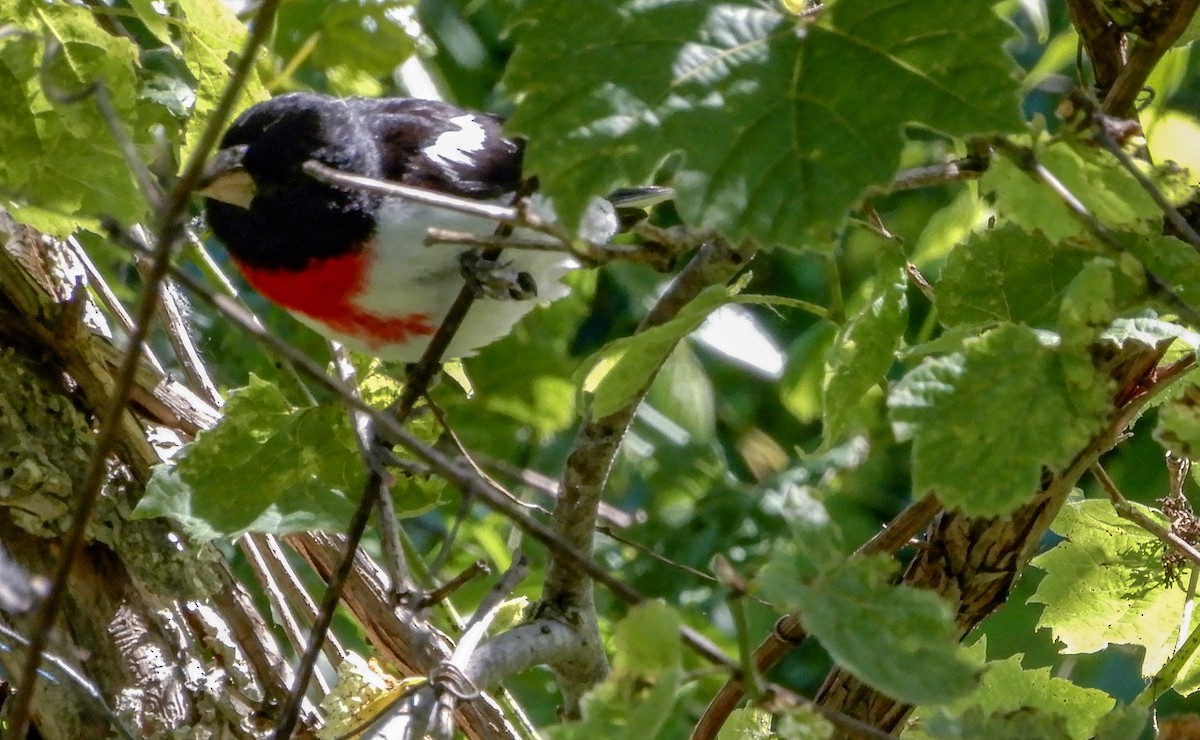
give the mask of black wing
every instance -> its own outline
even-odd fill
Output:
[[[522,147],[520,142],[501,135],[501,119],[492,115],[463,109],[441,102],[416,99],[386,98],[382,99],[354,99],[351,104],[359,108],[360,119],[372,132],[379,144],[384,178],[414,186],[469,198],[495,198],[514,191],[521,181]]]

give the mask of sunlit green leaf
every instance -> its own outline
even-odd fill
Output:
[[[888,400],[896,435],[913,440],[913,474],[915,491],[934,491],[945,504],[980,516],[993,516],[1014,509],[1037,491],[1043,468],[1058,469],[1071,461],[1101,427],[1108,410],[1107,382],[1092,371],[1089,384],[1082,385],[1079,364],[1090,360],[1060,355],[1031,329],[1006,323],[976,340],[967,342],[963,351],[937,358],[928,358],[897,383]],[[1070,383],[1064,373],[1064,365],[1073,369]]]
[[[1182,588],[1165,580],[1161,560],[1163,545],[1153,535],[1132,522],[1120,518],[1107,501],[1091,500],[1067,504],[1056,519],[1052,527],[1065,541],[1031,561],[1047,573],[1032,601],[1045,604],[1039,626],[1049,628],[1068,653],[1093,653],[1112,644],[1136,645],[1145,649],[1142,672],[1149,676],[1161,668],[1173,651],[1186,596]],[[1193,659],[1180,679],[1190,683],[1197,670]],[[1160,513],[1133,503],[1154,520],[1164,521]]]

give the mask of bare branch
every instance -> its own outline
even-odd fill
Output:
[[[1156,19],[1152,27],[1138,29],[1138,37],[1133,46],[1127,62],[1120,71],[1104,98],[1102,107],[1104,112],[1124,118],[1131,118],[1134,114],[1133,106],[1154,69],[1165,53],[1169,51],[1186,29],[1200,4],[1200,0],[1177,0],[1157,6],[1163,9],[1163,17]]]
[[[1200,235],[1157,187],[1137,165],[1129,154],[1125,152],[1109,133],[1103,117],[1099,117],[1094,128],[1099,141],[1138,182],[1141,187],[1149,194],[1184,240],[1196,250],[1200,252]]]
[[[601,419],[588,419],[580,430],[568,459],[561,492],[553,513],[553,525],[571,551],[590,552],[602,494],[622,439],[647,389],[643,388],[625,407]],[[607,674],[607,663],[597,626],[591,576],[575,558],[565,558],[555,550],[548,565],[542,599],[543,616],[554,616],[578,627],[589,648],[589,654],[552,664],[564,695],[567,716],[578,716],[580,696]],[[705,288],[731,279],[754,256],[755,248],[749,244],[735,247],[719,238],[707,243],[676,278],[639,326],[639,331],[668,321]]]

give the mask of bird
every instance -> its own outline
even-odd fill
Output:
[[[472,306],[442,357],[465,357],[504,336],[540,302],[554,301],[569,292],[561,279],[579,264],[563,251],[506,250],[498,263],[480,265],[474,249],[424,244],[430,226],[482,235],[494,234],[495,221],[405,199],[319,181],[303,170],[309,159],[339,171],[389,181],[470,200],[507,205],[523,185],[523,141],[504,135],[501,118],[438,101],[413,98],[340,98],[304,92],[283,95],[252,105],[229,126],[201,178],[197,193],[204,197],[207,223],[251,287],[317,331],[355,351],[390,360],[413,362],[419,359],[468,278],[478,281],[483,304]],[[648,207],[671,196],[666,188],[625,188],[609,200],[597,199],[584,215],[588,241],[605,242],[619,229],[618,206]],[[553,217],[549,202],[535,195],[534,212]],[[530,231],[518,236],[547,239]]]

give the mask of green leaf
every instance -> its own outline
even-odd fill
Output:
[[[972,691],[979,680],[978,666],[968,659],[957,642],[950,605],[932,592],[890,583],[898,565],[887,556],[872,556],[852,559],[820,575],[809,584],[796,586],[796,599],[805,629],[819,640],[835,661],[861,680],[888,695],[908,703],[945,703]]]
[[[1113,277],[1113,262],[1105,258],[1095,258],[1086,265],[1072,281],[1063,295],[1058,320],[1064,378],[1071,387],[1086,393],[1089,386],[1095,383],[1096,373],[1089,350],[1110,326],[1116,315]]]
[[[1177,340],[1185,346],[1194,350],[1200,346],[1200,334],[1175,324],[1152,317],[1117,318],[1102,336],[1102,340],[1120,350],[1134,346],[1146,349],[1158,347],[1162,342],[1169,340]]]
[[[795,340],[789,349],[784,373],[779,382],[780,400],[785,408],[801,422],[810,423],[819,419],[828,404],[822,402],[822,386],[825,381],[826,372],[824,359],[838,334],[838,324],[823,320],[814,323]]]
[[[1139,740],[1149,720],[1149,709],[1135,704],[1128,705],[1118,706],[1107,715],[1098,726],[1095,736],[1095,740]]]
[[[1109,408],[1107,381],[1093,371],[1090,384],[1081,386],[1076,357],[1061,355],[1029,328],[1006,324],[968,343],[963,351],[939,358],[928,358],[895,385],[888,402],[895,431],[900,439],[913,439],[913,490],[935,491],[945,504],[979,516],[996,516],[1016,508],[1037,491],[1043,467],[1059,469],[1069,463],[1102,427]],[[1072,368],[1069,382],[1063,365]]]
[[[764,509],[778,514],[789,525],[790,537],[774,541],[769,559],[752,581],[756,594],[781,610],[789,609],[797,605],[795,591],[798,584],[813,580],[821,574],[843,565],[848,554],[841,531],[822,502],[815,498],[810,487],[799,484],[789,476],[785,476],[774,485],[761,493]],[[807,472],[802,469],[796,472],[796,477],[808,479]]]
[[[228,82],[232,65],[244,42],[246,28],[226,4],[209,0],[173,0],[173,7],[181,34],[180,45],[187,68],[196,82],[194,112],[183,133],[183,146],[179,161],[186,162],[191,155],[205,126]],[[235,113],[253,103],[265,100],[268,96],[256,72],[252,71],[248,77],[239,97],[240,103],[234,106]]]
[[[1065,732],[1060,736],[1074,740],[1087,740],[1093,736],[1099,723],[1114,706],[1114,699],[1102,691],[1080,687],[1065,679],[1053,677],[1049,668],[1024,669],[1021,664],[1023,656],[1015,655],[1004,660],[988,663],[978,691],[941,709],[935,714],[964,724],[967,714],[975,712],[980,716],[1009,716],[1020,710],[1032,710],[1038,713],[1046,726],[1061,726]],[[997,737],[992,734],[964,734],[959,737]],[[1025,737],[1050,737],[1050,735],[1038,734]]]
[[[1142,671],[1147,677],[1160,669],[1173,652],[1186,595],[1182,588],[1164,581],[1161,559],[1163,545],[1152,535],[1133,523],[1120,518],[1107,501],[1089,500],[1066,504],[1054,522],[1053,529],[1066,540],[1030,562],[1047,573],[1030,602],[1046,604],[1038,626],[1048,628],[1068,653],[1093,653],[1114,644],[1136,645],[1145,649]],[[1135,503],[1144,513],[1165,524],[1161,513]],[[1181,675],[1181,683],[1197,672],[1193,660]]]
[[[1184,300],[1195,305],[1200,301],[1200,254],[1193,247],[1173,237],[1156,234],[1138,234],[1120,233],[1115,235],[1125,250],[1149,270],[1158,276]]]
[[[1158,421],[1154,434],[1155,439],[1168,450],[1186,459],[1196,459],[1200,452],[1200,386],[1190,382],[1160,406]]]
[[[989,712],[972,707],[955,718],[940,712],[927,721],[926,725],[913,732],[904,734],[907,739],[911,734],[912,740],[964,740],[968,738],[987,738],[991,740],[1027,740],[1031,738],[1042,740],[1069,740],[1070,736],[1064,716],[1024,707],[1006,711]]]
[[[903,256],[893,249],[882,249],[880,253],[879,277],[870,303],[843,326],[828,356],[828,368],[823,395],[825,444],[833,444],[840,438],[855,407],[870,388],[882,382],[893,363],[908,321],[907,274]]]
[[[1144,234],[1155,234],[1161,231],[1162,212],[1143,188],[1108,152],[1087,143],[1061,140],[1037,150],[1038,161],[1094,216],[1110,227],[1134,230]],[[999,213],[1031,232],[1038,231],[1055,244],[1070,239],[1092,240],[1086,227],[1074,217],[1065,202],[1047,186],[1035,180],[1005,157],[996,157],[981,180],[980,192],[995,194],[996,207]],[[1162,184],[1169,190],[1175,189],[1167,177]]]
[[[53,102],[46,95],[39,72],[48,49],[41,39],[53,40],[58,49],[46,65],[44,82],[62,95],[74,95],[101,81],[117,118],[139,142],[147,138],[139,117],[137,90],[138,50],[130,40],[112,35],[100,28],[88,8],[65,3],[7,3],[0,11],[0,26],[12,24],[15,33],[0,41],[0,104],[5,112],[0,123],[0,182],[20,195],[22,203],[34,207],[14,209],[15,215],[26,223],[48,233],[65,236],[73,222],[61,216],[97,216],[107,214],[127,222],[139,221],[147,211],[134,179],[92,96],[73,102]]]
[[[790,708],[779,718],[777,736],[779,740],[814,740],[818,738],[827,738],[833,736],[835,729],[831,722],[822,716],[813,708],[804,704]]]
[[[728,236],[799,247],[809,243],[808,234],[834,229],[868,186],[887,182],[898,168],[905,124],[915,123],[956,136],[986,131],[1013,132],[1020,128],[1012,63],[1002,47],[1012,33],[983,0],[948,4],[927,0],[842,0],[826,9],[818,23],[805,22],[757,2],[636,2],[575,4],[543,0],[529,3],[517,30],[517,45],[504,81],[519,99],[509,129],[528,137],[527,166],[538,175],[566,224],[574,227],[590,198],[622,183],[646,183],[671,152],[683,153],[674,183],[680,212],[688,222],[715,226]],[[547,69],[570,69],[572,74],[546,74]],[[889,80],[883,85],[862,84],[864,80]]]
[[[772,719],[772,714],[763,710],[752,707],[746,707],[733,710],[717,734],[717,740],[773,740],[775,736],[771,731]]]
[[[1041,327],[1054,326],[1063,292],[1091,256],[1083,252],[1056,248],[1041,232],[1030,233],[1010,224],[1002,227],[974,234],[950,253],[936,288],[936,298],[939,319],[948,326],[985,324],[1005,321]]]
[[[386,0],[368,3],[331,3],[324,0],[291,0],[280,7],[277,24],[276,50],[285,59],[294,60],[298,58],[313,69],[336,75],[350,69],[378,78],[388,78],[395,68],[411,55],[421,31],[416,16],[416,0]]]
[[[713,385],[703,365],[691,347],[687,343],[679,345],[670,355],[653,381],[646,397],[646,403],[686,430],[691,442],[704,443],[712,441],[716,428],[715,395]],[[568,386],[567,392],[573,394],[574,389]]]
[[[614,662],[611,680],[631,686],[640,681],[653,680],[667,672],[682,668],[682,644],[680,636],[681,619],[674,609],[661,600],[651,600],[635,606],[615,626],[611,640]]]
[[[583,720],[549,728],[546,736],[560,740],[571,739],[611,738],[623,740],[637,740],[657,736],[673,715],[678,700],[682,675],[682,644],[680,638],[680,619],[677,611],[660,601],[649,601],[634,607],[614,628],[613,641],[614,667],[608,678],[585,698],[583,705]]]
[[[674,319],[631,336],[622,338],[612,342],[582,365],[579,375],[582,390],[591,396],[591,412],[595,418],[602,418],[623,407],[647,387],[652,376],[681,339],[696,330],[711,312],[731,299],[740,288],[717,285],[708,288],[681,310]]]
[[[365,480],[363,464],[349,426],[348,415],[339,405],[294,410],[275,386],[252,376],[249,386],[234,393],[225,408],[225,417],[214,429],[203,432],[177,456],[173,467],[159,467],[135,513],[139,517],[168,516],[182,523],[190,536],[202,542],[219,536],[232,538],[248,531],[282,533],[298,531],[342,529],[348,521]],[[394,493],[399,508],[407,512],[424,510],[435,500],[440,486],[414,480]]]

